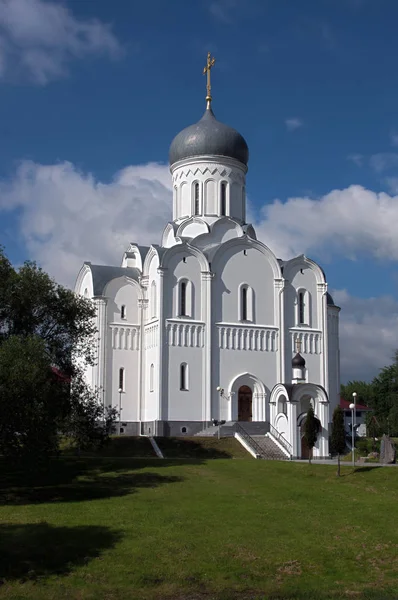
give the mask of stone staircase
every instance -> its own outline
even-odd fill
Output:
[[[262,459],[273,460],[287,460],[288,458],[286,455],[279,447],[271,438],[267,436],[262,436],[254,435],[250,437],[255,441],[256,445],[256,449],[261,448],[261,453],[260,455]]]
[[[270,424],[267,422],[238,422],[230,421],[222,425],[220,431],[220,437],[234,437],[236,432],[239,434],[238,441],[244,440],[245,444],[250,447],[254,454],[259,458],[270,460],[288,460],[287,456],[268,434],[270,430]],[[197,437],[217,437],[219,432],[218,426],[210,425],[194,435]]]

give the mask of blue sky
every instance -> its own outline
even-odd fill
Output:
[[[168,146],[176,132],[200,118],[204,109],[205,79],[201,73],[209,49],[217,59],[213,74],[213,106],[217,118],[237,128],[249,143],[250,155],[247,191],[259,237],[283,258],[304,252],[324,265],[330,286],[342,307],[342,378],[370,377],[391,358],[398,334],[397,270],[398,238],[395,233],[398,210],[398,88],[396,73],[398,4],[393,0],[212,0],[97,1],[0,0],[0,138],[0,239],[14,263],[35,258],[60,281],[72,286],[73,276],[82,260],[117,263],[127,241],[158,242],[163,223],[169,218]]]

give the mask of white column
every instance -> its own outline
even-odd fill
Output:
[[[283,292],[284,288],[284,279],[275,279],[274,283],[275,293],[275,324],[279,329],[278,333],[277,358],[277,383],[282,383],[287,380],[285,377],[285,341],[284,318],[284,296]]]
[[[211,302],[212,298],[211,289],[211,284],[213,277],[213,273],[209,272],[201,272],[202,304],[202,313],[201,317],[204,322],[204,341],[202,371],[202,421],[211,421],[212,378],[211,365],[212,331],[212,323]]]
[[[297,403],[293,402],[288,402],[287,407],[288,425],[289,437],[288,441],[292,444],[292,449],[293,457],[300,457],[301,453],[300,442],[300,437],[298,433],[297,418]]]
[[[165,333],[164,312],[164,278],[166,269],[159,267],[157,271],[159,275],[159,317],[158,340],[158,384],[157,388],[158,400],[158,411],[157,420],[164,420],[165,416],[167,419],[166,411],[168,380],[167,373],[167,369],[164,369],[163,360],[163,343],[165,338],[164,331]]]
[[[321,385],[326,389],[328,396],[329,394],[328,365],[328,332],[327,309],[327,300],[326,295],[327,287],[325,283],[317,284],[318,319],[319,327],[322,332],[322,353],[321,357],[320,380]],[[309,373],[310,382],[311,380],[311,373]]]
[[[102,392],[104,405],[112,403],[112,391],[110,400],[106,397],[107,393],[106,386],[106,352],[107,330],[107,299],[104,297],[97,297],[95,300],[97,315],[98,334],[97,343],[97,362],[93,384]]]

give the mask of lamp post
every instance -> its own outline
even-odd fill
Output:
[[[220,432],[221,424],[223,424],[221,420],[221,398],[225,398],[228,402],[230,400],[233,394],[233,392],[229,393],[230,394],[225,394],[225,390],[220,386],[217,386],[217,393],[218,391],[220,397],[219,404],[219,411],[218,432],[218,439],[220,439]]]
[[[118,435],[120,435],[121,425],[121,412],[122,408],[121,403],[121,399],[123,390],[121,387],[118,389],[119,395],[119,422]]]
[[[354,392],[352,393],[353,399],[353,403],[350,404],[349,407],[351,409],[352,425],[352,462],[354,468],[355,466],[355,431],[354,426],[355,428],[356,412],[356,404],[357,394],[358,393]]]

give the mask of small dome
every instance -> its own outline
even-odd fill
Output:
[[[169,152],[169,159],[170,165],[184,159],[196,156],[210,155],[223,156],[236,159],[245,165],[248,163],[249,153],[247,144],[243,137],[234,129],[216,120],[211,108],[209,106],[206,110],[202,118],[197,123],[186,128],[179,133],[172,142]]]
[[[304,358],[298,353],[293,357],[292,362],[292,367],[295,368],[304,368],[306,363]]]
[[[335,304],[333,298],[329,292],[326,293],[327,301],[327,305],[330,306],[335,306]]]

